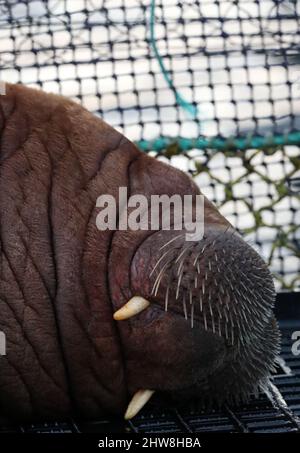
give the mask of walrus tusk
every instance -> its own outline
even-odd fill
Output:
[[[124,320],[130,318],[134,316],[142,311],[150,305],[150,302],[142,297],[138,296],[134,296],[121,308],[115,312],[113,316],[115,320],[120,321],[120,320]]]
[[[143,407],[149,400],[153,394],[155,390],[138,390],[134,395],[132,399],[129,404],[124,417],[126,421],[134,417]]]

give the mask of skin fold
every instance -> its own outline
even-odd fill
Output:
[[[142,153],[121,134],[76,104],[64,98],[21,86],[6,84],[6,95],[0,97],[0,229],[1,251],[0,284],[0,330],[6,334],[7,354],[0,357],[0,402],[1,412],[15,418],[63,417],[71,414],[91,418],[107,413],[123,414],[132,395],[140,389],[159,390],[182,402],[196,396],[205,400],[230,401],[236,395],[243,397],[260,383],[266,381],[278,352],[279,334],[273,315],[274,289],[270,274],[262,260],[209,201],[205,199],[205,237],[201,243],[191,245],[177,300],[175,292],[178,281],[175,259],[185,245],[180,238],[169,245],[171,259],[156,295],[151,292],[160,268],[154,269],[162,254],[161,247],[174,237],[175,231],[99,231],[96,226],[97,198],[102,194],[111,194],[117,198],[119,186],[127,186],[128,196],[142,193],[149,199],[152,194],[200,194],[199,190],[187,175]],[[150,306],[135,317],[117,323],[112,315],[136,294],[150,300]],[[194,324],[192,329],[190,307],[187,321],[181,306],[185,295],[195,301]],[[192,257],[199,252],[199,282],[194,286],[195,269]],[[220,322],[221,334],[214,332],[211,313],[217,321],[219,310],[224,314]],[[171,288],[168,306],[165,312],[165,294],[168,284]],[[196,302],[205,285],[201,311]],[[234,338],[233,343],[225,334],[226,323]],[[224,313],[233,315],[233,322],[225,320]],[[203,306],[207,315],[207,326],[204,322]],[[202,253],[203,244],[208,248]]]

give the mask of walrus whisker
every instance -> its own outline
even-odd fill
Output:
[[[225,337],[227,341],[228,339],[228,325],[226,322],[225,327]]]
[[[239,333],[242,329],[241,328],[241,327],[238,317],[237,319],[236,317],[236,321]]]
[[[173,238],[172,238],[162,246],[158,249],[161,250],[163,249],[172,243],[176,240],[179,239],[179,238],[184,236],[184,233],[182,233],[178,235]]]
[[[217,295],[219,302],[218,306],[223,307],[223,302],[222,298],[220,294],[218,294],[218,297]]]
[[[228,311],[229,313],[230,309],[229,306],[228,297],[225,297],[225,303],[226,308]],[[224,295],[225,296],[225,292]]]
[[[236,288],[235,289],[235,290],[239,297],[242,298],[242,296],[240,292],[239,291],[238,287]]]
[[[169,250],[165,252],[164,253],[158,260],[150,273],[150,277],[151,277],[158,266],[161,262],[172,250],[171,248],[170,250]]]
[[[196,255],[195,259],[194,260],[193,264],[195,267],[198,262],[198,259],[201,253],[202,252],[198,252]]]
[[[234,330],[235,326],[235,325],[233,320],[231,310],[229,313],[229,317],[231,325]]]
[[[213,316],[213,314],[211,302],[211,296],[209,292],[208,304],[209,306],[210,315]]]
[[[224,276],[224,277],[226,281],[229,285],[232,291],[233,291],[233,286],[231,282],[226,275],[225,273]]]
[[[246,293],[247,292],[247,288],[241,279],[240,284],[244,289]]]
[[[196,265],[200,256],[203,255],[204,252],[206,248],[210,246],[210,244],[204,244],[204,246],[203,246],[201,251],[197,254],[193,264],[194,264],[194,266]]]
[[[227,324],[228,322],[228,318],[226,310],[224,310],[224,317]]]
[[[193,328],[194,324],[194,305],[195,304],[191,303],[191,328]]]
[[[175,263],[178,263],[183,256],[189,249],[191,247],[186,246],[181,252],[178,256],[175,261]]]
[[[187,321],[188,318],[187,313],[187,309],[186,304],[185,295],[183,295],[183,306],[184,316]]]
[[[166,290],[165,297],[165,310],[167,313],[168,309],[168,305],[169,293],[170,286],[168,285]]]
[[[203,312],[204,326],[204,327],[207,332],[207,323],[206,312],[204,309]]]
[[[185,261],[183,258],[182,261],[179,263],[177,271],[177,276],[179,276],[182,271],[182,269],[184,265]]]
[[[222,315],[219,304],[217,303],[216,303],[218,314],[219,319],[221,320],[222,319]]]
[[[201,293],[199,295],[199,300],[200,312],[202,312],[203,308],[203,303]]]
[[[191,290],[189,293],[190,298],[189,296],[190,301],[190,305],[194,304],[193,303],[193,295]]]
[[[221,327],[221,319],[219,316],[218,323],[218,328],[219,336],[221,337],[222,336]]]
[[[245,310],[251,317],[251,313],[250,308],[246,303],[245,305],[242,299],[240,302],[242,306],[243,310]],[[252,306],[252,310],[253,310],[253,302],[252,304],[250,300],[249,302],[249,306],[250,305]],[[254,309],[255,311],[255,308]]]
[[[236,302],[234,298],[233,297],[232,309],[237,319],[238,319],[238,314],[236,308]]]
[[[170,261],[167,261],[162,267],[155,281],[153,286],[152,293],[150,293],[155,295],[153,296],[157,296],[157,295],[161,280],[162,280],[165,270],[170,263]]]
[[[215,327],[214,316],[212,312],[211,315],[212,329],[212,330],[215,335]]]
[[[261,283],[265,283],[265,279],[259,276],[254,272],[253,275],[256,281],[258,281],[256,280],[263,282]],[[247,280],[249,280],[247,276],[246,275]]]
[[[180,285],[182,278],[183,274],[181,272],[180,274],[177,282],[176,297],[175,297],[177,301],[178,297],[180,289]]]

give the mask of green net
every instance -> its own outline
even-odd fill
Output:
[[[204,194],[218,206],[221,211],[269,263],[276,280],[277,289],[300,287],[300,202],[299,198],[300,162],[299,152],[300,138],[300,3],[294,0],[260,1],[174,0],[66,0],[32,1],[0,0],[0,76],[2,80],[34,86],[71,97],[121,131],[143,150],[188,172],[193,176]]]

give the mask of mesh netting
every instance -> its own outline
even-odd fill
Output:
[[[277,288],[295,288],[300,286],[300,213],[299,208],[300,146],[300,2],[293,0],[280,1],[188,0],[180,2],[175,0],[108,0],[32,1],[0,0],[0,76],[2,80],[35,86],[73,98],[120,130],[144,150],[192,174],[205,195],[219,206],[221,211],[249,240],[269,263],[277,281]]]

